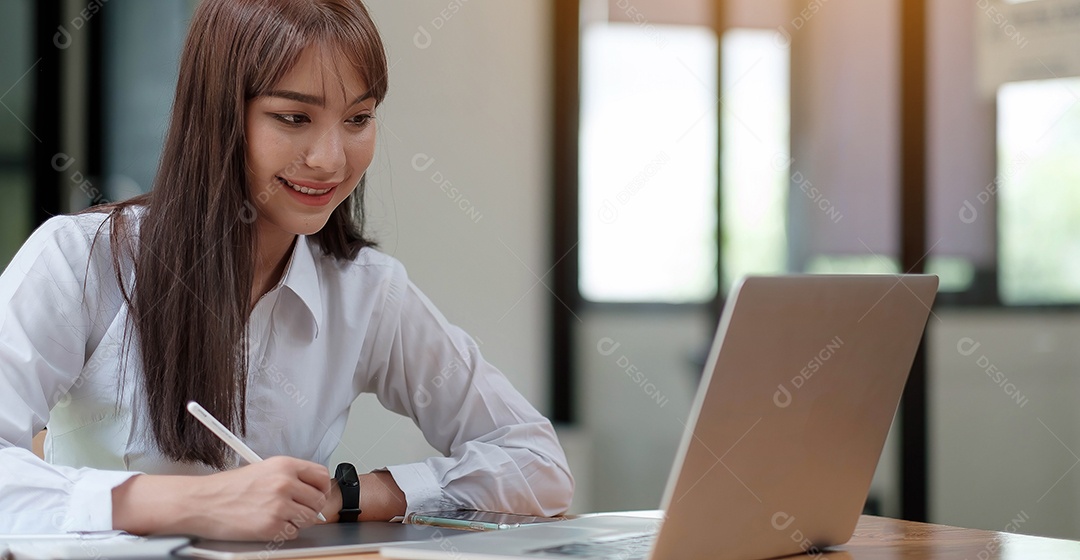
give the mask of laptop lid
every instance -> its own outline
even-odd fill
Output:
[[[734,288],[728,300],[662,503],[667,516],[653,550],[653,557],[744,559],[768,558],[846,542],[853,534],[937,291],[936,275],[884,275],[812,276],[748,277]]]
[[[388,558],[444,560],[552,557],[551,549],[580,550],[562,545],[660,529],[649,557],[656,559],[754,560],[782,556],[846,542],[853,533],[936,294],[936,276],[822,275],[814,276],[748,277],[733,288],[722,316],[663,498],[664,520],[592,517],[486,533],[451,537],[444,542],[383,547],[380,552]]]

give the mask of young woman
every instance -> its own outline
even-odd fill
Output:
[[[552,426],[479,354],[473,339],[449,323],[408,279],[400,263],[376,250],[363,235],[363,176],[373,157],[376,135],[375,111],[387,92],[387,63],[378,33],[360,0],[202,0],[189,27],[171,120],[155,185],[149,195],[77,215],[52,218],[34,233],[0,278],[0,533],[121,529],[136,533],[182,533],[229,539],[273,539],[317,522],[317,512],[329,519],[386,519],[413,511],[465,507],[551,515],[567,509],[574,485]],[[325,465],[340,440],[352,402],[360,392],[374,392],[385,407],[412,418],[443,457],[361,474],[357,493],[347,466],[338,467],[335,481]],[[189,400],[201,403],[267,461],[243,466],[233,452],[184,410]],[[30,453],[31,439],[47,424],[46,463]]]

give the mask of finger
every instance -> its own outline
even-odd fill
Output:
[[[275,506],[266,508],[257,515],[260,519],[249,527],[251,534],[247,535],[228,534],[218,537],[224,539],[236,539],[240,537],[245,540],[254,540],[275,541],[295,539],[299,534],[300,529],[304,527],[305,508],[294,503],[286,497],[281,498],[285,501]]]
[[[314,488],[323,494],[328,493],[331,489],[331,479],[328,469],[322,465],[305,461],[296,472],[299,479],[308,485]]]
[[[319,523],[317,516],[318,512],[305,507],[300,509],[294,518],[289,520],[289,523],[298,530],[313,526]]]
[[[288,520],[281,523],[281,528],[277,533],[270,537],[270,541],[276,541],[280,539],[289,540],[295,539],[299,536],[301,529],[309,525],[305,525],[299,517],[295,520]]]
[[[328,493],[331,489],[331,478],[329,472],[325,466],[312,462],[286,456],[276,456],[259,463],[280,472],[287,473],[290,477],[298,479],[324,493]]]
[[[295,536],[296,532],[301,529],[311,526],[317,523],[317,512],[306,506],[297,502],[290,500],[278,517],[278,521],[284,528],[281,536],[290,538]]]
[[[323,493],[311,486],[303,483],[298,482],[291,492],[291,497],[296,506],[310,511],[310,516],[314,517],[320,512],[327,501],[327,496]]]

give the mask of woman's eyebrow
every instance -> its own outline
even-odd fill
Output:
[[[325,107],[325,99],[321,96],[312,95],[288,90],[274,90],[265,94],[265,96],[281,98],[319,107]],[[369,91],[364,94],[356,98],[349,106],[358,104],[372,97],[372,93]]]

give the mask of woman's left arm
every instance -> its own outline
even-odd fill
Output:
[[[462,507],[547,516],[563,513],[569,507],[575,485],[553,427],[511,384],[501,372],[482,358],[474,340],[459,328],[451,324],[401,272],[393,278],[380,323],[368,348],[371,359],[366,366],[367,386],[388,409],[410,416],[421,429],[430,444],[445,455],[417,463],[387,467],[406,499],[408,512]]]

